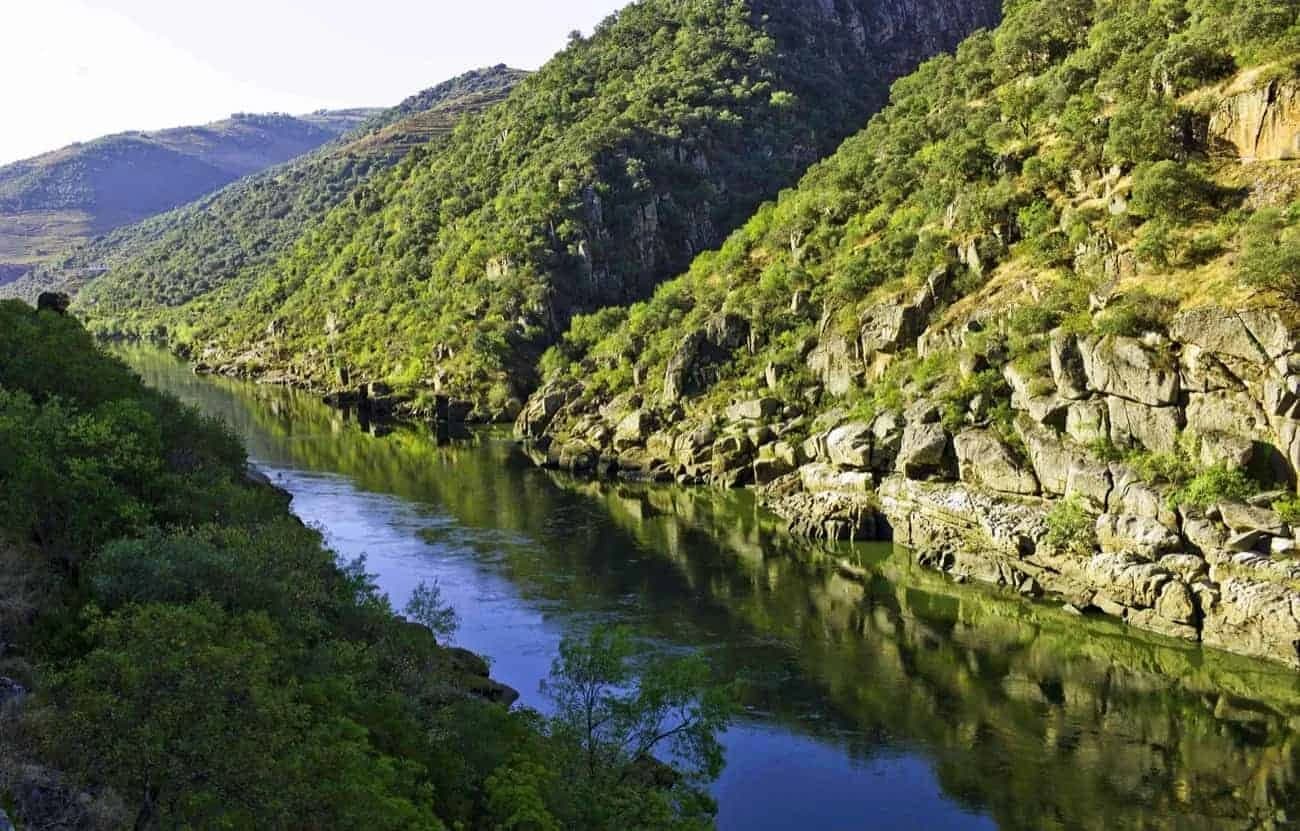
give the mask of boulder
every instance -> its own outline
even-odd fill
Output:
[[[926,321],[952,283],[948,268],[939,268],[931,273],[923,286],[911,294],[891,297],[868,308],[859,319],[859,341],[862,356],[868,356],[876,352],[895,353],[913,345],[924,330]]]
[[[1168,571],[1154,563],[1144,562],[1122,553],[1102,553],[1090,558],[1083,566],[1083,576],[1087,584],[1096,587],[1099,597],[1132,609],[1154,608],[1165,586],[1173,577]]]
[[[874,477],[870,472],[860,471],[843,471],[831,465],[822,463],[812,463],[799,468],[800,480],[805,490],[811,493],[833,491],[868,493],[874,490]]]
[[[1191,344],[1212,354],[1228,356],[1249,362],[1266,362],[1270,357],[1237,311],[1216,307],[1187,310],[1176,315],[1169,324],[1170,336],[1182,344]]]
[[[988,430],[965,430],[952,440],[962,482],[980,485],[994,491],[1018,495],[1035,495],[1039,493],[1039,482],[1035,474],[1025,468],[996,434]]]
[[[806,362],[810,370],[825,386],[827,392],[836,397],[842,397],[855,387],[866,369],[861,359],[858,342],[838,331],[824,331],[817,344],[808,354]]]
[[[1259,531],[1274,536],[1288,536],[1290,531],[1277,512],[1266,508],[1252,506],[1246,503],[1233,501],[1221,501],[1217,506],[1222,521],[1235,533],[1250,531]]]
[[[1266,434],[1268,429],[1268,419],[1258,403],[1244,388],[1234,387],[1202,393],[1188,393],[1185,411],[1186,427],[1199,434],[1216,433],[1245,436],[1261,436]]]
[[[955,461],[952,456],[948,433],[940,423],[909,423],[904,431],[896,467],[909,479],[950,478]]]
[[[779,400],[767,397],[735,403],[726,409],[727,418],[733,421],[758,421],[776,418],[782,412],[782,405]]]
[[[1109,408],[1104,397],[1098,397],[1073,403],[1068,405],[1066,417],[1066,434],[1079,444],[1088,445],[1101,440],[1108,440],[1110,436]]]
[[[1183,426],[1183,410],[1173,406],[1153,407],[1126,398],[1111,396],[1106,399],[1111,442],[1120,447],[1136,445],[1157,453],[1174,453],[1178,448],[1178,438]]]
[[[556,416],[569,400],[564,393],[558,390],[549,390],[543,389],[529,399],[516,421],[515,432],[518,437],[525,439],[536,439],[541,437],[549,427]]]
[[[689,334],[669,360],[665,372],[663,398],[666,403],[676,403],[687,395],[702,391],[716,380],[717,367],[731,359],[735,350],[741,348],[748,340],[751,329],[747,320],[735,314],[722,314],[710,319],[704,327]]]
[[[1107,336],[1099,339],[1083,339],[1078,342],[1089,386],[1093,391],[1154,407],[1169,406],[1178,402],[1181,387],[1176,357],[1166,341],[1154,347],[1135,337]]]
[[[893,470],[902,445],[905,423],[902,414],[894,411],[886,411],[876,416],[872,423],[872,442],[871,469],[878,473],[885,473]]]
[[[1075,461],[1087,456],[1081,447],[1067,442],[1059,433],[1038,423],[1024,413],[1016,419],[1015,428],[1025,448],[1026,453],[1044,493],[1048,495],[1059,496],[1066,493],[1070,467]]]
[[[1246,469],[1254,459],[1254,442],[1244,437],[1217,432],[1200,434],[1199,459],[1202,465],[1208,467],[1220,464],[1234,469]]]
[[[847,468],[866,470],[872,468],[872,425],[859,422],[851,422],[835,428],[826,435],[825,444],[826,456],[831,463]]]
[[[1080,400],[1088,397],[1088,379],[1086,374],[1082,355],[1079,349],[1077,336],[1057,328],[1051,333],[1050,344],[1050,358],[1053,377],[1059,397],[1069,400]]]
[[[1132,515],[1107,513],[1099,516],[1096,525],[1096,532],[1101,549],[1104,553],[1125,554],[1141,562],[1152,562],[1167,554],[1178,552],[1181,548],[1181,541],[1178,536],[1154,519]]]
[[[654,428],[654,421],[650,413],[642,408],[629,413],[621,419],[615,429],[614,442],[614,448],[619,451],[623,451],[643,446]]]
[[[1086,507],[1095,512],[1104,512],[1108,509],[1113,486],[1112,474],[1107,466],[1088,458],[1080,458],[1072,461],[1068,470],[1065,491],[1065,497],[1077,499]]]
[[[1177,623],[1191,624],[1196,620],[1197,610],[1192,593],[1187,584],[1176,579],[1164,585],[1156,602],[1155,611],[1161,617]]]
[[[794,468],[785,461],[774,456],[761,456],[753,461],[753,482],[757,485],[767,485],[792,472]]]

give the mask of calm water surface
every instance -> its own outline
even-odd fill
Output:
[[[744,716],[727,735],[728,767],[716,787],[722,829],[1209,829],[1297,827],[1300,816],[1300,686],[1294,673],[1153,638],[985,590],[959,586],[916,568],[907,555],[880,545],[820,547],[793,540],[744,493],[588,483],[533,469],[500,432],[442,443],[428,429],[404,428],[383,436],[300,392],[192,375],[184,365],[157,350],[131,346],[119,352],[150,382],[226,420],[243,437],[257,466],[292,493],[294,510],[346,558],[366,554],[368,566],[399,608],[419,581],[437,577],[461,616],[456,642],[491,658],[495,677],[521,691],[528,706],[547,707],[537,689],[565,632],[598,622],[630,623],[667,648],[704,651],[721,678],[747,677]]]

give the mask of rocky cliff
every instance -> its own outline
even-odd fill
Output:
[[[1300,667],[1296,481],[1300,457],[1300,173],[1286,148],[1293,141],[1295,61],[1251,67],[1237,64],[1263,52],[1251,33],[1216,47],[1208,36],[1219,28],[1243,34],[1236,7],[1196,17],[1139,4],[1098,5],[1033,2],[1016,5],[997,32],[977,36],[895,86],[892,105],[726,243],[613,324],[587,318],[548,356],[548,381],[523,410],[515,427],[541,465],[650,480],[757,487],[794,530],[819,537],[891,538],[911,546],[925,565],[1122,619],[1132,625]],[[1300,9],[1283,23],[1300,26]]]

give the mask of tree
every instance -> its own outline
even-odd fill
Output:
[[[587,828],[639,828],[690,827],[712,814],[714,807],[702,787],[720,774],[724,759],[718,735],[728,724],[733,710],[732,689],[710,684],[708,664],[702,656],[638,658],[640,650],[629,629],[600,627],[584,636],[565,638],[543,689],[556,705],[551,727],[553,736],[565,750],[564,776],[573,798],[566,810],[572,811],[571,824]],[[655,753],[668,753],[671,765],[656,760]]]

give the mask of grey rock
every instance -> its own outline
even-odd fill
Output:
[[[1172,554],[1163,557],[1158,561],[1159,565],[1177,576],[1189,586],[1204,578],[1208,572],[1208,565],[1202,558],[1191,554]]]
[[[1189,393],[1185,412],[1187,428],[1199,434],[1220,433],[1246,437],[1264,435],[1268,429],[1268,420],[1258,403],[1243,387],[1233,387],[1202,393]]]
[[[1250,439],[1239,436],[1216,432],[1200,434],[1199,459],[1202,465],[1208,467],[1221,464],[1230,468],[1241,469],[1247,468],[1253,460],[1255,445]]]
[[[1154,519],[1132,515],[1107,513],[1099,516],[1096,526],[1098,541],[1103,552],[1127,554],[1143,562],[1153,562],[1166,554],[1175,553],[1181,549],[1181,541],[1178,536]]]
[[[1196,619],[1197,610],[1191,591],[1186,583],[1177,580],[1173,580],[1164,586],[1156,602],[1155,611],[1160,617],[1179,623],[1191,623]]]
[[[832,463],[843,467],[866,470],[872,468],[872,425],[860,422],[851,422],[835,428],[828,433],[825,440],[826,456]]]
[[[1099,397],[1071,403],[1067,408],[1066,423],[1066,432],[1069,437],[1081,444],[1087,445],[1100,440],[1110,439],[1109,409],[1105,398]]]
[[[1106,399],[1110,426],[1110,435],[1112,442],[1119,446],[1137,445],[1157,453],[1172,453],[1177,450],[1179,434],[1183,426],[1181,409],[1176,407],[1153,407],[1121,397],[1111,396]]]
[[[736,403],[726,409],[726,414],[729,420],[736,421],[773,419],[781,413],[782,405],[780,401],[774,398],[766,397]]]
[[[1016,419],[1015,428],[1023,444],[1035,474],[1045,494],[1057,496],[1066,494],[1071,465],[1086,457],[1086,451],[1064,438],[1057,432],[1036,422],[1032,417],[1022,414]]]
[[[614,442],[615,449],[621,451],[643,446],[654,428],[654,419],[648,411],[639,409],[627,414],[618,424],[615,429]]]
[[[1051,332],[1050,345],[1050,357],[1053,377],[1059,397],[1069,400],[1080,400],[1088,397],[1088,380],[1076,335],[1058,329]]]
[[[1229,577],[1219,584],[1219,600],[1207,609],[1202,628],[1202,638],[1206,645],[1238,653],[1276,660],[1300,669],[1300,620],[1295,616],[1300,609],[1300,593],[1281,584]]]
[[[1228,550],[1238,552],[1258,552],[1267,549],[1272,539],[1271,535],[1256,530],[1233,533],[1229,538],[1225,546]]]
[[[1034,473],[1024,468],[1007,447],[991,430],[966,430],[956,436],[953,443],[961,479],[966,482],[979,485],[998,492],[1020,495],[1035,495],[1039,493],[1039,482]]]
[[[1217,504],[1218,511],[1223,521],[1233,532],[1240,533],[1246,531],[1260,531],[1275,536],[1287,536],[1290,532],[1278,513],[1270,509],[1252,506],[1246,503],[1233,501],[1222,501]]]
[[[904,433],[897,463],[898,469],[911,479],[920,479],[951,476],[954,461],[951,456],[948,434],[941,424],[929,423],[909,423]]]
[[[871,469],[879,473],[889,472],[894,468],[902,443],[905,426],[903,414],[891,411],[887,411],[877,415],[872,424],[872,448]]]
[[[867,493],[874,490],[874,477],[870,472],[860,471],[843,471],[831,465],[822,463],[812,463],[799,468],[799,473],[804,489],[809,492],[837,491]]]
[[[1169,327],[1170,334],[1177,341],[1194,345],[1211,353],[1226,355],[1248,361],[1266,361],[1269,357],[1239,313],[1221,308],[1206,308],[1186,311],[1175,316]]]
[[[1080,500],[1083,505],[1093,511],[1100,513],[1107,511],[1114,487],[1111,470],[1107,466],[1086,458],[1074,460],[1068,469],[1065,492],[1066,497]]]
[[[1167,343],[1155,349],[1136,338],[1108,336],[1100,339],[1085,339],[1078,342],[1090,388],[1095,391],[1153,407],[1168,406],[1177,403],[1181,387],[1176,357]]]
[[[1204,517],[1188,517],[1183,524],[1183,535],[1190,544],[1202,553],[1226,548],[1229,536],[1229,532],[1221,523]]]

